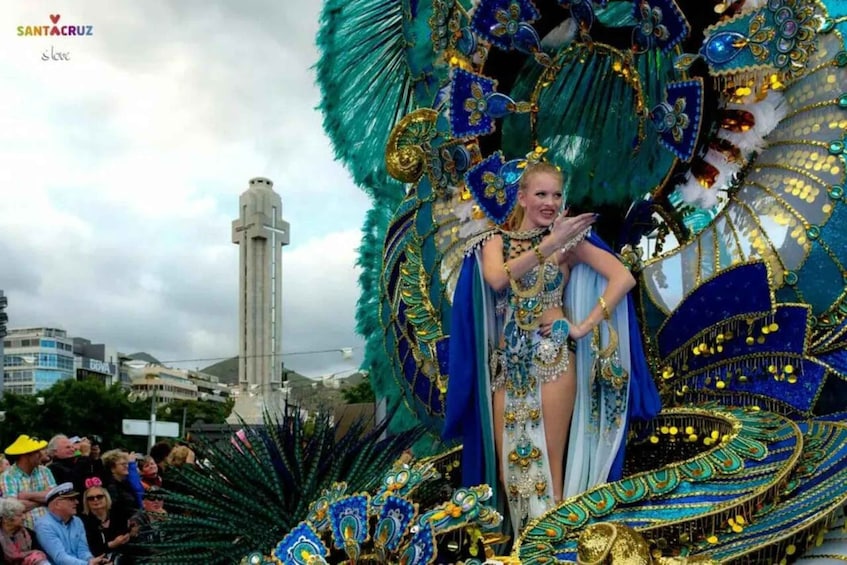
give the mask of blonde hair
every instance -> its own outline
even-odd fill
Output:
[[[189,457],[193,455],[193,451],[189,447],[182,445],[177,445],[171,451],[163,463],[164,467],[180,466],[186,463]]]
[[[108,451],[101,456],[104,466],[111,471],[117,464],[123,460],[129,460],[129,456],[128,453],[120,449],[114,449]]]
[[[93,486],[85,490],[83,497],[83,512],[86,514],[90,514],[89,502],[88,501],[88,496],[91,491],[99,490],[105,497],[106,507],[107,511],[111,509],[112,503],[111,497],[107,489],[102,486],[98,485],[99,486]]]
[[[561,186],[564,182],[564,176],[560,169],[551,163],[542,161],[528,164],[520,178],[518,188],[519,191],[526,191],[532,176],[540,174],[549,174],[555,177]],[[524,217],[524,209],[520,206],[516,205],[511,215],[504,225],[505,229],[512,231],[519,229]]]

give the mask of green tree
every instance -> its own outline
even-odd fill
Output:
[[[5,411],[5,421],[0,428],[0,447],[8,446],[20,433],[47,439],[58,433],[83,436],[100,435],[105,449],[122,446],[135,449],[144,445],[143,441],[137,442],[122,435],[121,420],[125,418],[146,418],[150,408],[142,404],[133,404],[128,400],[125,390],[118,384],[108,388],[96,380],[64,380],[33,396],[5,393],[0,401],[0,410]]]
[[[148,419],[152,400],[131,403],[125,389],[119,383],[107,388],[101,382],[94,380],[63,380],[50,388],[31,396],[6,393],[0,398],[0,409],[5,417],[0,426],[0,451],[12,443],[18,435],[23,434],[47,439],[58,433],[83,436],[99,435],[103,441],[103,450],[118,447],[145,452],[148,439],[138,436],[123,436],[122,431],[122,419]],[[184,408],[188,427],[198,420],[213,424],[223,424],[232,410],[235,401],[229,399],[225,402],[199,401],[177,401],[157,407],[157,418],[164,421],[181,422]]]
[[[209,401],[176,400],[164,405],[160,405],[157,409],[157,420],[185,423],[186,427],[191,427],[196,421],[201,421],[207,424],[224,424],[232,411],[235,399],[229,398],[223,402]]]
[[[360,382],[354,386],[342,389],[341,392],[344,399],[345,403],[349,404],[362,403],[371,403],[375,402],[375,396],[371,384],[369,374]]]

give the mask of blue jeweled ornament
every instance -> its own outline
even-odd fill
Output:
[[[484,213],[494,222],[499,225],[507,220],[517,202],[517,183],[508,183],[501,174],[501,169],[505,165],[502,152],[498,151],[491,155],[468,171],[465,176],[466,185]]]
[[[311,529],[306,523],[301,523],[287,534],[279,543],[273,551],[273,555],[283,563],[295,565],[310,565],[325,564],[328,553],[327,549],[316,532]]]
[[[487,96],[495,92],[497,81],[481,75],[458,68],[453,70],[450,88],[450,128],[453,139],[465,139],[493,132],[495,128],[493,118],[487,113],[488,107],[488,101]]]
[[[492,44],[504,50],[511,50],[517,47],[515,38],[524,29],[539,18],[540,14],[533,4],[531,0],[482,0],[474,12],[471,22],[473,30]]]
[[[703,86],[702,79],[698,78],[694,80],[671,83],[667,86],[666,100],[651,110],[650,117],[659,135],[659,142],[680,159],[687,162],[693,157],[701,126],[703,98]]]
[[[736,57],[743,49],[746,44],[746,38],[742,34],[735,32],[722,32],[709,37],[702,48],[700,52],[706,59],[708,63],[720,65],[727,63]]]
[[[471,56],[477,51],[477,41],[475,35],[470,27],[465,27],[460,30],[458,39],[456,43],[456,47],[458,51],[465,55]]]
[[[632,40],[635,51],[641,53],[658,47],[665,53],[684,40],[690,33],[690,25],[679,8],[673,0],[643,0],[635,5],[633,14],[638,24],[633,28]]]

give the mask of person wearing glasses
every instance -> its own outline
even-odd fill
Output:
[[[105,452],[102,457],[106,474],[106,479],[103,485],[110,495],[113,509],[129,516],[141,509],[141,501],[133,484],[140,482],[134,453],[130,454],[120,449],[116,449]]]
[[[35,528],[37,539],[53,565],[102,565],[111,563],[108,557],[102,554],[94,556],[89,548],[84,526],[81,520],[77,515],[78,493],[74,490],[73,483],[66,482],[50,490],[46,497],[48,512],[45,516],[37,520]]]
[[[95,477],[87,480],[83,501],[83,513],[81,517],[85,528],[87,540],[92,553],[110,555],[113,561],[133,536],[129,523],[130,516],[112,508],[112,500],[107,490],[102,485],[100,480]]]

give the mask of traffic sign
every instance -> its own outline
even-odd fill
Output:
[[[150,436],[150,423],[148,420],[128,419],[122,419],[122,433],[125,435]],[[180,437],[180,426],[177,422],[155,421],[154,436],[167,437]]]

